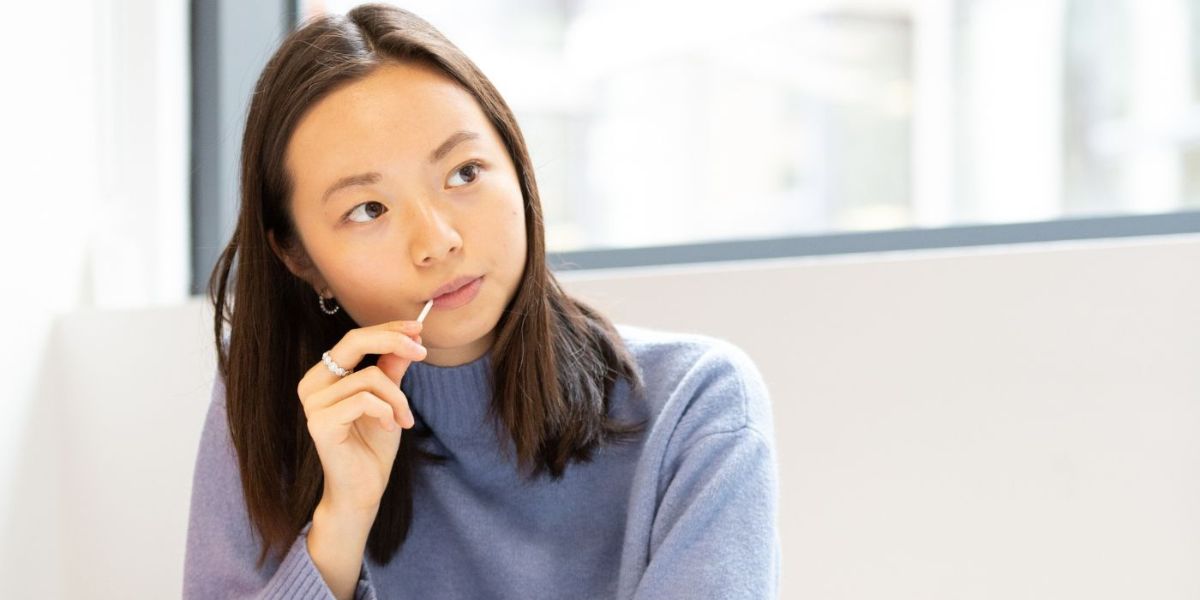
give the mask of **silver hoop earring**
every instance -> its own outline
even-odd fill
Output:
[[[318,292],[319,304],[321,309],[325,314],[332,315],[336,313],[340,310],[340,306],[337,306],[330,310],[326,307],[325,302],[325,298]]]

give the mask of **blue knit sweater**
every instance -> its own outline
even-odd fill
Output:
[[[355,598],[638,599],[760,599],[777,597],[781,550],[777,527],[778,477],[770,400],[761,374],[745,352],[721,338],[616,325],[636,360],[646,385],[645,397],[636,397],[623,379],[616,385],[611,415],[624,422],[648,419],[646,431],[636,443],[604,446],[590,463],[570,463],[561,481],[543,477],[528,484],[497,444],[513,445],[511,440],[499,440],[484,416],[492,391],[486,384],[491,354],[452,368],[413,362],[401,383],[416,417],[433,431],[431,450],[452,458],[444,464],[420,466],[414,477],[414,515],[408,538],[386,566],[365,555]],[[194,472],[183,584],[184,598],[333,598],[306,550],[307,524],[281,561],[271,558],[260,571],[254,568],[259,549],[248,519],[226,417],[223,380],[216,378]]]

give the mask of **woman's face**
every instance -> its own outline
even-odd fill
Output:
[[[415,319],[438,288],[462,276],[482,276],[476,297],[466,304],[452,308],[435,305],[425,320],[421,338],[428,351],[425,363],[452,367],[480,358],[492,345],[495,326],[522,278],[526,252],[523,199],[516,171],[501,139],[473,97],[445,74],[420,64],[384,64],[368,76],[330,93],[303,116],[287,146],[284,164],[295,186],[291,209],[310,268],[280,250],[271,231],[271,245],[292,272],[335,300],[360,326]]]

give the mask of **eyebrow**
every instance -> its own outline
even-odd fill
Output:
[[[370,185],[379,182],[383,176],[377,172],[370,172],[343,177],[334,182],[325,192],[322,198],[322,204],[326,203],[334,193],[344,188],[359,185]],[[460,130],[450,135],[445,141],[432,151],[428,159],[429,164],[435,163],[443,158],[458,144],[464,141],[478,139],[480,134],[466,130]]]
[[[454,133],[450,136],[430,154],[428,161],[432,164],[437,162],[443,158],[458,144],[463,141],[472,140],[479,138],[479,134],[475,132],[466,130],[461,130]]]

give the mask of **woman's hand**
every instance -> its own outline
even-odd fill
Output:
[[[368,354],[381,354],[378,364],[339,378],[321,362],[316,363],[299,382],[297,392],[305,411],[309,433],[313,440],[320,459],[324,475],[324,489],[320,503],[328,513],[343,515],[369,515],[366,525],[369,529],[388,481],[399,446],[402,430],[413,426],[414,422],[406,395],[400,390],[399,382],[413,360],[423,360],[427,353],[420,343],[421,323],[416,321],[395,321],[349,331],[328,353],[344,369],[350,370]]]

